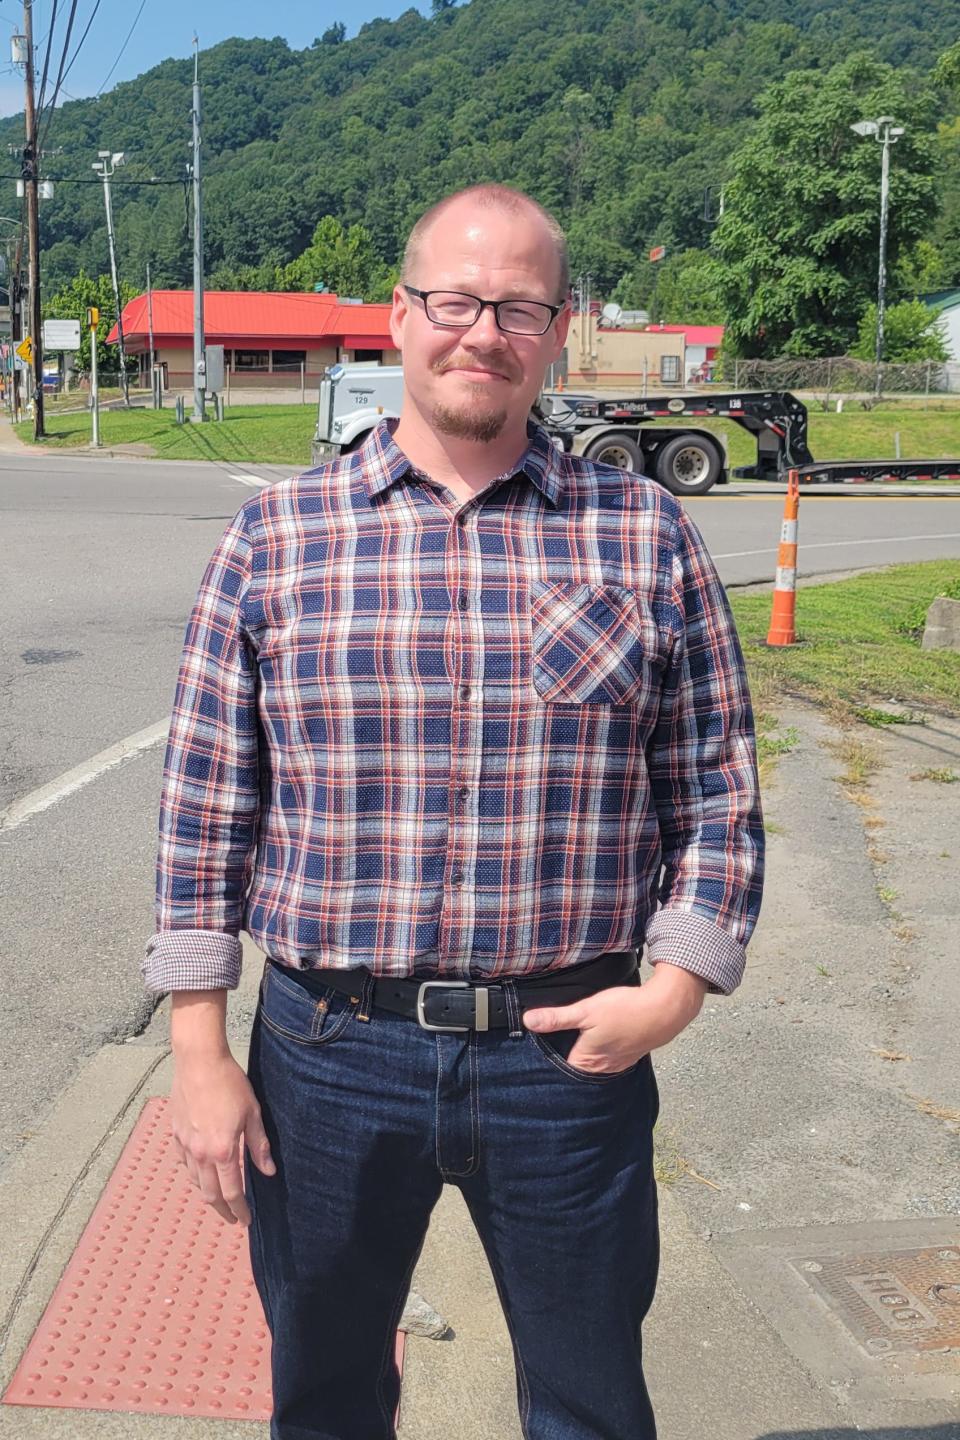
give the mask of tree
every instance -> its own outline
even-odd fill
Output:
[[[276,271],[276,289],[283,291],[313,291],[322,285],[339,295],[367,299],[378,298],[388,277],[387,268],[376,254],[369,234],[362,225],[354,224],[346,232],[337,217],[326,215],[316,226],[309,247],[294,260]]]
[[[335,22],[326,29],[318,41],[314,41],[314,44],[331,45],[338,45],[343,43],[346,37],[346,25],[342,22]]]
[[[888,363],[907,363],[928,360],[947,361],[950,357],[944,334],[943,322],[938,312],[918,300],[908,300],[884,308],[884,361]],[[872,302],[864,311],[860,323],[858,340],[849,353],[858,358],[873,361],[876,351],[877,304]]]
[[[876,283],[881,145],[852,133],[851,124],[865,117],[893,115],[906,132],[892,149],[887,264],[892,273],[901,255],[927,231],[937,211],[934,150],[935,97],[932,92],[867,54],[856,54],[826,72],[798,70],[767,89],[759,99],[760,119],[732,161],[732,179],[724,188],[724,212],[713,235],[713,252],[719,262],[719,287],[730,344],[739,355],[815,355],[844,353],[854,339],[861,316]]]
[[[75,357],[74,368],[82,372],[89,372],[91,360],[91,333],[86,324],[86,312],[89,307],[97,307],[101,313],[97,333],[97,364],[103,371],[119,373],[119,353],[117,345],[106,345],[105,338],[116,322],[116,309],[111,276],[102,274],[94,278],[81,271],[43,304],[43,318],[79,319],[81,323],[81,346]],[[121,303],[125,306],[141,292],[121,279],[120,287]],[[134,370],[137,362],[128,357],[127,369]]]

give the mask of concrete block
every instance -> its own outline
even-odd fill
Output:
[[[960,600],[938,597],[932,603],[928,611],[922,643],[923,650],[938,649],[949,649],[960,653]]]

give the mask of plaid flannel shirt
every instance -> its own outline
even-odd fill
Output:
[[[725,594],[703,540],[677,500],[645,477],[561,452],[531,418],[520,464],[462,504],[411,464],[392,438],[396,421],[382,421],[358,451],[252,495],[228,526],[206,569],[187,629],[166,753],[161,807],[156,926],[142,971],[151,991],[237,986],[243,927],[267,954],[297,968],[365,965],[375,973],[477,980],[542,973],[592,958],[606,950],[648,947],[648,960],[685,966],[725,994],[738,985],[761,897],[763,844],[752,713],[741,653]]]

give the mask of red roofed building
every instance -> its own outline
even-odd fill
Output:
[[[684,336],[685,345],[684,366],[684,383],[688,384],[693,380],[706,380],[711,378],[713,365],[724,335],[724,327],[720,325],[707,325],[657,324],[647,328],[666,334],[680,334]]]
[[[204,292],[204,327],[207,344],[222,344],[233,385],[254,388],[300,387],[302,369],[308,385],[316,386],[325,367],[339,361],[378,360],[385,364],[401,363],[389,332],[390,304],[348,303],[329,293]],[[123,308],[124,345],[129,356],[140,356],[141,379],[149,384],[149,332],[152,324],[155,365],[163,368],[168,389],[193,389],[193,291],[153,290],[134,299]],[[108,343],[117,343],[116,325],[107,337]]]

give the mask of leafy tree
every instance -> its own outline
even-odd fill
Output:
[[[843,353],[852,341],[874,283],[878,233],[880,144],[852,133],[851,125],[865,116],[893,115],[906,131],[892,150],[887,265],[895,268],[901,254],[928,230],[937,208],[932,131],[936,104],[931,91],[865,54],[857,54],[827,72],[797,71],[771,86],[759,99],[760,120],[732,160],[732,179],[725,189],[725,210],[714,232],[713,251],[720,263],[719,292],[725,308],[728,337],[738,354],[751,355]]]
[[[320,43],[326,45],[338,45],[343,43],[346,37],[346,25],[342,22],[335,22],[326,29],[318,41],[314,41],[314,44]]]
[[[884,362],[905,363],[927,360],[946,361],[951,357],[945,339],[943,322],[939,314],[919,300],[908,300],[884,308]],[[872,303],[866,307],[861,319],[857,342],[849,352],[857,358],[874,361],[876,351],[877,304]]]
[[[709,253],[690,248],[677,255],[667,257],[656,265],[656,281],[651,304],[651,319],[666,323],[719,324],[724,320],[724,309],[719,297],[719,264]]]
[[[386,268],[374,252],[369,234],[362,225],[354,224],[345,231],[340,221],[328,214],[316,225],[309,247],[292,262],[276,271],[275,288],[282,291],[300,290],[313,291],[322,285],[339,295],[369,299],[371,290],[382,289],[386,279]]]
[[[97,307],[101,313],[97,331],[97,360],[101,371],[119,373],[119,353],[117,344],[107,346],[105,338],[116,322],[116,309],[111,276],[102,274],[94,278],[82,271],[43,304],[43,318],[79,319],[81,323],[81,345],[74,362],[75,369],[89,373],[91,361],[91,333],[86,324],[86,312],[89,307]],[[120,288],[121,302],[124,306],[141,292],[136,288],[121,280]],[[137,363],[128,358],[127,369],[134,370]]]

